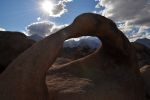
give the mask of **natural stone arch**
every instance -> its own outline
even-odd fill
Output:
[[[102,16],[95,14],[91,14],[83,14],[77,17],[74,21],[70,26],[77,28],[72,32],[83,34],[87,33],[91,35],[97,36],[102,42],[102,47],[97,50],[96,52],[85,57],[66,64],[60,66],[56,66],[51,68],[47,77],[47,84],[49,89],[49,94],[54,94],[50,96],[51,100],[145,100],[145,93],[143,84],[139,73],[136,57],[135,51],[131,44],[121,31],[117,27],[114,22]]]
[[[70,98],[73,100],[79,99],[80,100],[111,100],[144,100],[144,92],[142,87],[140,78],[138,75],[138,71],[136,68],[137,64],[136,63],[135,52],[127,38],[123,34],[120,30],[118,30],[115,24],[110,20],[102,16],[95,14],[87,13],[81,15],[76,18],[72,24],[65,28],[49,36],[43,40],[35,44],[30,48],[23,53],[16,59],[12,62],[0,77],[0,98],[3,100],[52,100],[56,99],[61,100],[66,100]],[[119,77],[120,80],[125,79],[126,84],[121,85],[127,91],[122,91],[118,89],[114,91],[105,93],[110,93],[109,96],[113,98],[104,98],[103,91],[97,91],[96,94],[101,96],[98,98],[94,97],[95,95],[88,96],[88,94],[78,95],[78,99],[76,97],[78,93],[78,88],[75,94],[68,94],[69,92],[64,93],[60,94],[56,92],[56,98],[54,92],[48,92],[53,94],[50,94],[50,99],[49,97],[47,89],[45,82],[46,73],[49,68],[53,63],[57,57],[62,47],[64,40],[74,37],[84,36],[85,35],[97,36],[101,38],[103,44],[100,50],[102,56],[97,56],[98,52],[88,56],[84,58],[73,62],[64,66],[57,70],[54,69],[53,71],[59,74],[59,73],[64,72],[64,68],[69,70],[66,72],[73,72],[71,73],[80,77],[84,68],[91,74],[82,75],[86,78],[93,78],[93,75],[100,75],[96,72],[91,69],[96,68],[100,67],[101,71],[104,70],[104,75],[115,68],[115,70],[122,71],[119,73],[112,77]],[[103,60],[99,64],[103,66],[93,66],[92,68],[89,62],[99,62],[99,59]],[[107,59],[112,66],[111,67],[103,65],[106,64]],[[117,66],[121,66],[121,68],[115,67],[115,63]],[[96,78],[102,76],[98,76],[94,79],[96,83]],[[107,85],[101,90],[105,90]],[[103,84],[109,84],[105,81]],[[86,69],[85,65],[89,64]],[[111,57],[113,60],[112,62],[110,59]],[[113,41],[114,45],[111,45]],[[87,84],[89,83],[85,80]],[[110,88],[108,86],[108,91]],[[102,93],[103,94],[99,94],[99,92]],[[97,89],[95,88],[94,92]],[[53,89],[49,90],[53,91]],[[88,93],[92,93],[91,91]],[[81,85],[84,86],[85,84]],[[112,74],[112,72],[109,73]],[[89,99],[86,98],[89,97]],[[116,80],[111,80],[114,81]],[[59,81],[62,82],[64,81]],[[108,82],[112,81],[107,81]],[[114,84],[117,85],[119,84]]]

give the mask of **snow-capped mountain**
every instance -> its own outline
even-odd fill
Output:
[[[78,47],[88,47],[92,49],[98,48],[101,44],[100,40],[96,37],[86,36],[82,36],[84,37],[75,38],[67,40],[64,42],[64,47],[71,47],[69,48]]]

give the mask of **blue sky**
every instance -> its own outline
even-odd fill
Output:
[[[41,9],[41,3],[45,2],[43,1],[45,0],[1,0],[0,3],[0,29],[2,28],[9,31],[23,31],[27,33],[30,32],[30,35],[35,34],[39,34],[44,35],[48,33],[54,32],[67,25],[71,23],[75,17],[82,13],[88,12],[92,12],[96,13],[101,14],[115,21],[119,28],[130,38],[146,38],[144,37],[150,38],[150,0],[135,0],[127,0],[129,1],[123,0],[48,0],[53,3],[53,11],[50,12],[52,13],[47,13],[42,10],[44,9]]]
[[[38,2],[38,0],[1,0],[0,3],[0,13],[1,11],[0,20],[0,27],[2,27],[6,29],[7,30],[17,30],[15,31],[25,30],[25,27],[30,24],[37,21],[37,18],[40,17],[44,16],[44,13],[42,13],[42,9],[40,9]],[[96,3],[94,0],[74,0],[74,1],[67,4],[66,5],[66,9],[68,9],[68,12],[64,14],[60,17],[56,17],[56,18],[51,17],[47,18],[51,21],[55,21],[58,24],[67,24],[71,22],[75,17],[76,16],[82,13],[86,12],[90,12],[94,11]]]
[[[38,14],[35,2],[31,0],[1,0],[0,3],[0,10],[1,14],[0,19],[0,26],[6,29],[7,30],[16,30],[21,31],[19,30],[24,30],[25,26],[34,21],[36,21],[36,19],[38,15]]]

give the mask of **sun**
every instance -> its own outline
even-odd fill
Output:
[[[52,13],[53,7],[54,9],[54,5],[51,1],[47,0],[44,0],[41,4],[41,6],[42,10],[49,14]]]

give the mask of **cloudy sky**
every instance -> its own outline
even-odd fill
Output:
[[[138,38],[146,38],[144,37],[150,38],[150,0],[0,0],[0,30],[16,31],[20,31],[24,32],[29,35],[38,34],[42,36],[48,35],[68,25],[72,22],[75,17],[82,13],[89,12],[91,12],[103,15],[115,21],[118,26],[130,39],[130,40]]]

